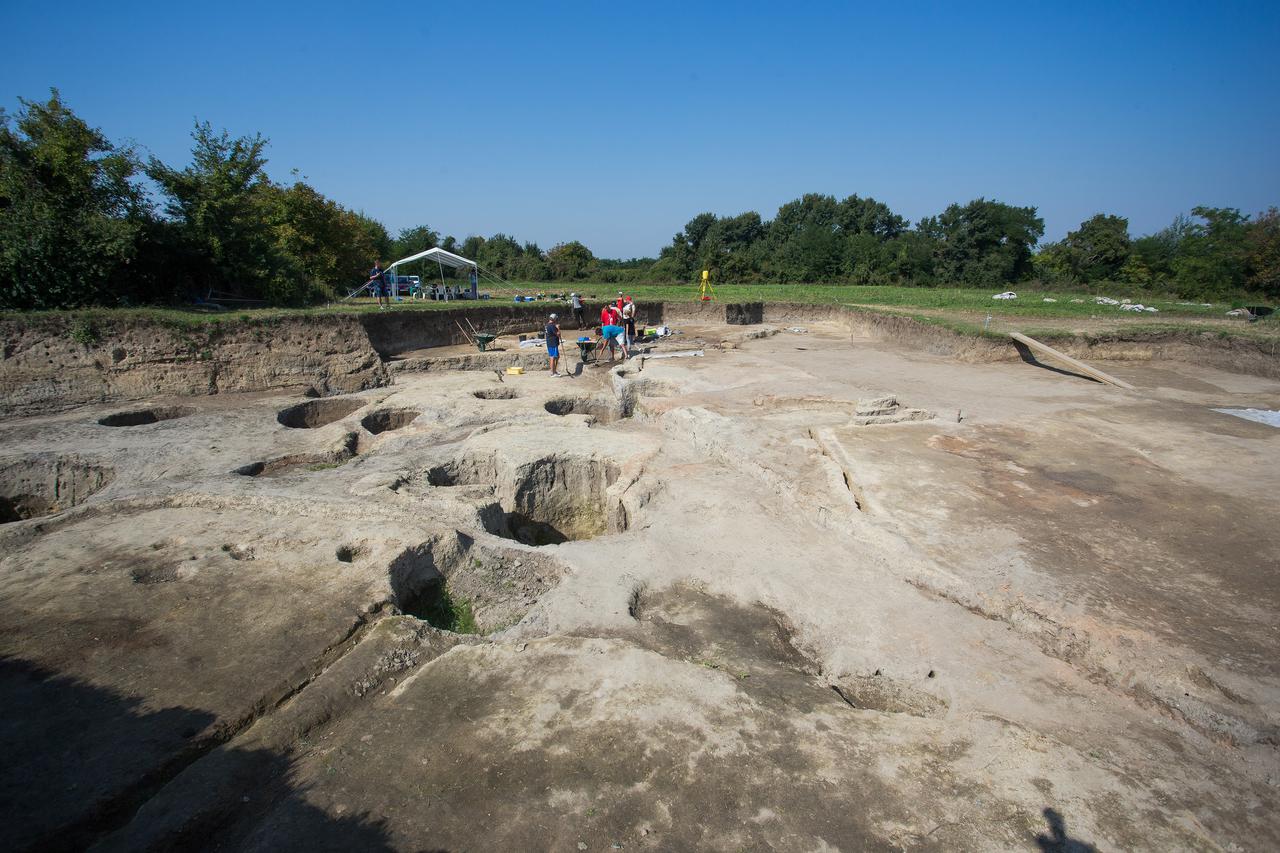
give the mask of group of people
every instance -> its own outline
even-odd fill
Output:
[[[602,307],[594,347],[598,352],[604,347],[608,347],[611,363],[615,360],[616,349],[620,349],[624,360],[630,357],[630,347],[634,345],[636,337],[636,306],[632,299],[619,291],[615,302],[607,303]],[[557,314],[552,313],[545,328],[545,340],[552,377],[564,375],[559,372],[559,353],[562,337]],[[575,292],[570,295],[573,313],[579,329],[585,327],[585,309],[580,295]]]

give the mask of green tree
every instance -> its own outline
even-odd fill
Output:
[[[887,205],[872,198],[861,198],[855,194],[838,203],[837,221],[841,230],[850,235],[870,234],[881,240],[890,240],[899,236],[907,230],[909,222],[904,218],[893,213]]]
[[[438,246],[440,238],[440,234],[425,225],[419,225],[414,227],[401,230],[395,239],[390,254],[396,255],[393,260],[410,256]]]
[[[340,290],[344,292],[365,280],[365,273],[373,261],[382,255],[377,244],[377,236],[360,215],[346,210],[305,183],[298,181],[288,188],[269,184],[261,190],[266,216],[263,226],[269,229],[274,241],[274,264],[263,296],[275,304],[303,304],[334,296]]]
[[[1247,283],[1249,288],[1258,292],[1273,300],[1280,300],[1280,210],[1273,206],[1253,219],[1248,226],[1246,237],[1247,265]]]
[[[131,268],[149,221],[149,208],[143,193],[132,181],[140,166],[132,148],[113,146],[99,130],[90,127],[64,104],[56,88],[46,103],[22,101],[15,123],[0,109],[0,306],[13,309],[41,309],[75,307],[88,304],[113,304],[137,294],[139,284]]]
[[[1197,207],[1192,210],[1192,215],[1202,221],[1193,221],[1180,241],[1172,264],[1174,285],[1178,294],[1186,298],[1217,299],[1225,298],[1245,288],[1248,258],[1247,231],[1248,217],[1241,214],[1238,209]]]
[[[551,277],[556,280],[581,280],[586,278],[597,269],[594,256],[586,246],[576,240],[557,245],[547,252],[546,260]]]
[[[176,236],[175,244],[182,261],[180,266],[199,290],[216,290],[254,298],[265,296],[279,260],[274,253],[272,235],[263,225],[271,199],[267,197],[271,186],[264,169],[267,140],[260,135],[232,139],[226,131],[216,135],[208,122],[197,122],[193,134],[192,164],[183,170],[173,169],[152,156],[145,170],[166,197],[165,212]]]
[[[1073,255],[1071,259],[1075,274],[1087,282],[1114,279],[1128,259],[1131,249],[1127,219],[1119,216],[1097,214],[1082,224],[1079,229],[1068,234],[1064,242]]]
[[[1044,224],[1034,207],[1016,207],[992,200],[980,198],[965,205],[952,204],[929,226],[940,234],[936,252],[938,260],[938,274],[945,282],[970,286],[997,286],[1022,280],[1032,273],[1032,249],[1043,234]]]

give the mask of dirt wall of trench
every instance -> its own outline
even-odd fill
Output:
[[[359,320],[366,332],[371,346],[384,358],[426,348],[464,344],[468,341],[462,330],[470,331],[473,325],[479,332],[495,334],[502,331],[513,334],[530,334],[542,331],[551,312],[557,313],[561,324],[566,331],[574,329],[572,313],[567,307],[548,304],[506,304],[494,302],[479,306],[463,302],[454,307],[432,311],[415,311],[367,313],[359,315]],[[663,303],[638,303],[637,319],[640,324],[661,322]],[[588,325],[596,324],[601,305],[600,301],[586,303],[585,315]]]
[[[89,322],[68,316],[25,321],[0,320],[3,348],[0,369],[0,418],[59,412],[85,404],[135,400],[159,396],[185,396],[281,389],[314,390],[320,394],[344,393],[387,384],[387,371],[356,317],[294,318],[255,322],[224,321],[203,326],[179,326],[142,319],[96,319]]]
[[[87,404],[233,392],[313,389],[320,394],[347,393],[392,382],[384,360],[414,350],[465,343],[458,324],[465,315],[482,331],[532,332],[540,330],[551,308],[547,305],[490,305],[478,310],[469,304],[443,310],[301,317],[246,322],[229,319],[201,326],[175,325],[139,318],[94,320],[86,336],[84,319],[70,316],[0,321],[0,419],[58,412]],[[790,325],[821,321],[842,322],[853,337],[872,338],[970,363],[1014,361],[1021,357],[1011,340],[967,335],[911,318],[832,305],[715,302],[711,303],[638,303],[640,324],[681,322]],[[1116,332],[1095,336],[1045,337],[1045,342],[1075,357],[1100,361],[1186,361],[1280,380],[1280,352],[1274,341],[1228,338],[1205,332],[1141,333]],[[589,324],[599,312],[599,302],[587,306]]]
[[[1153,332],[1116,330],[1097,334],[1040,336],[1040,340],[1064,353],[1086,361],[1182,361],[1218,368],[1226,371],[1280,379],[1280,347],[1274,341],[1221,336],[1214,332],[1188,331]],[[1004,337],[968,335],[911,318],[830,306],[830,310],[817,313],[813,319],[838,319],[848,325],[852,335],[896,342],[914,349],[953,358],[966,364],[1022,360],[1022,356],[1012,340]],[[780,306],[772,316],[766,311],[766,322],[779,324],[801,319],[802,309],[809,306]]]

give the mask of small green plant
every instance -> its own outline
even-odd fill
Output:
[[[72,340],[89,348],[99,343],[101,336],[96,324],[89,318],[81,318],[72,323],[69,334]]]
[[[413,613],[434,627],[460,634],[473,634],[480,633],[469,600],[453,597],[444,581],[432,585],[423,596],[419,608]]]

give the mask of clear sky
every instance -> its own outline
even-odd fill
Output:
[[[871,195],[913,220],[979,196],[1040,208],[1051,241],[1097,211],[1126,215],[1134,233],[1150,233],[1197,204],[1238,207],[1248,214],[1280,202],[1280,2],[1107,3],[581,3],[102,3],[0,2],[0,103],[9,111],[57,86],[72,109],[115,141],[134,141],[169,164],[186,164],[194,118],[241,135],[260,132],[271,139],[269,172],[282,181],[296,168],[323,193],[398,230],[419,223],[458,237],[502,231],[543,246],[577,238],[607,258],[653,255],[698,211],[733,214],[752,209],[771,219],[779,204],[808,192]]]

